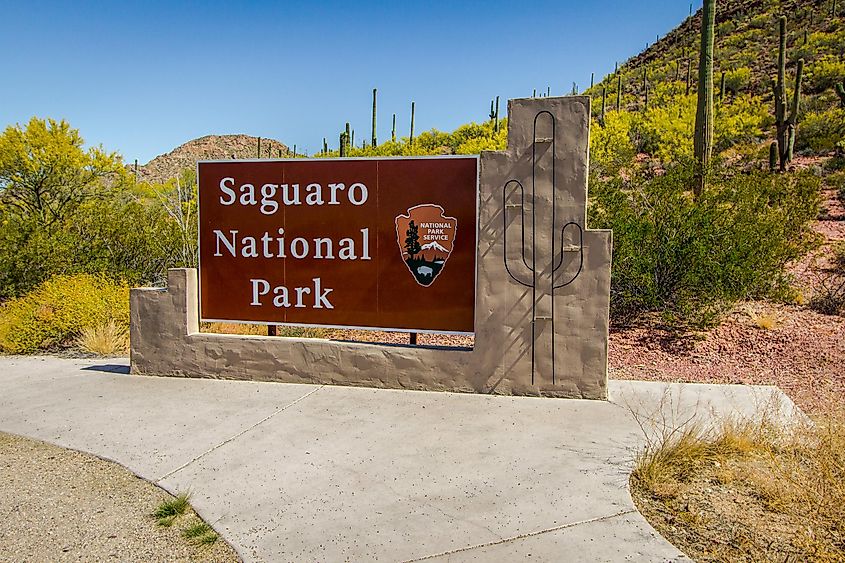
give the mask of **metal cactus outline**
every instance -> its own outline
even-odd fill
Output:
[[[555,227],[557,223],[556,198],[557,194],[556,161],[556,119],[548,110],[542,110],[535,115],[533,126],[531,188],[531,261],[529,265],[525,244],[525,207],[526,189],[518,179],[512,179],[503,184],[502,195],[504,205],[503,214],[503,256],[504,266],[509,276],[521,285],[532,289],[531,334],[531,384],[535,384],[537,322],[551,322],[551,350],[552,384],[556,384],[555,363],[555,325],[554,302],[555,290],[560,289],[574,282],[583,269],[583,227],[575,221],[568,221],[560,228],[560,244],[556,245],[556,232]],[[536,228],[537,210],[537,147],[545,144],[550,146],[552,157],[551,180],[551,255],[551,316],[543,317],[537,315],[537,279],[540,272],[537,267],[537,232]],[[521,278],[514,273],[509,265],[509,248],[507,240],[508,224],[508,209],[520,209],[521,236],[519,256],[511,258],[520,261],[531,274],[530,280]],[[567,279],[555,281],[556,275],[566,261],[566,253],[578,253],[578,269]],[[552,137],[539,137],[537,129],[538,118],[543,115],[551,117]],[[564,238],[566,231],[570,226],[577,230],[578,245],[564,245]],[[514,186],[510,193],[520,192],[520,204],[508,204],[509,186]]]

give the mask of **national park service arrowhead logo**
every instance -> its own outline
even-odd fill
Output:
[[[452,251],[457,231],[457,220],[444,214],[444,210],[441,206],[432,204],[421,204],[407,210],[407,214],[399,215],[395,218],[397,240],[402,258],[417,283],[425,287],[430,286],[442,271]]]

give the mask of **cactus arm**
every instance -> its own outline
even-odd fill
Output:
[[[790,123],[795,124],[797,121],[800,105],[801,90],[804,64],[804,58],[798,60],[796,72],[795,87],[793,93],[793,100],[790,117],[789,118]]]
[[[522,263],[529,272],[533,269],[527,264],[525,248],[525,224],[524,215],[525,191],[523,185],[517,180],[509,180],[503,187],[503,196],[502,200],[504,205],[503,214],[503,251],[505,268],[510,277],[520,284],[526,287],[533,288],[534,284],[533,275],[530,283],[524,281],[512,272],[508,263],[508,248],[507,239],[508,225],[507,220],[508,216],[507,212],[508,206],[517,207],[521,210],[520,217],[521,233],[521,247],[520,258]],[[520,191],[521,204],[508,204],[508,188],[511,184],[515,184],[516,188]],[[515,193],[515,189],[510,193]]]
[[[563,265],[565,252],[570,251],[578,252],[579,256],[579,265],[577,271],[566,281],[559,284],[553,284],[553,289],[559,289],[568,285],[574,281],[582,271],[584,262],[583,241],[583,230],[578,223],[571,221],[562,227],[560,235],[560,252],[559,256],[560,260],[557,265],[553,267],[553,275]],[[566,230],[571,225],[576,228],[579,235],[579,241],[576,249],[567,250],[564,245],[564,234]]]

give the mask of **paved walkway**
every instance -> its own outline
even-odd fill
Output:
[[[114,460],[174,493],[191,490],[193,506],[229,541],[246,561],[357,560],[513,561],[529,558],[540,561],[682,561],[684,556],[660,537],[635,510],[626,487],[632,458],[644,437],[631,412],[653,419],[732,412],[751,413],[757,405],[783,395],[773,388],[612,381],[610,402],[493,396],[304,385],[128,376],[127,360],[71,360],[48,357],[0,357],[0,430],[32,437]]]

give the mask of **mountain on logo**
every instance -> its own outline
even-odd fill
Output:
[[[433,242],[422,245],[421,248],[424,252],[426,250],[433,249],[438,250],[446,254],[450,253],[447,249],[440,245],[437,241],[433,241]]]
[[[442,271],[453,249],[457,228],[457,220],[453,217],[446,217],[442,206],[431,204],[421,204],[408,209],[406,214],[401,214],[396,217],[397,240],[403,260],[417,283],[424,287],[430,286]]]
[[[445,248],[436,241],[422,245],[421,250],[418,256],[428,262],[443,263],[451,252]]]

